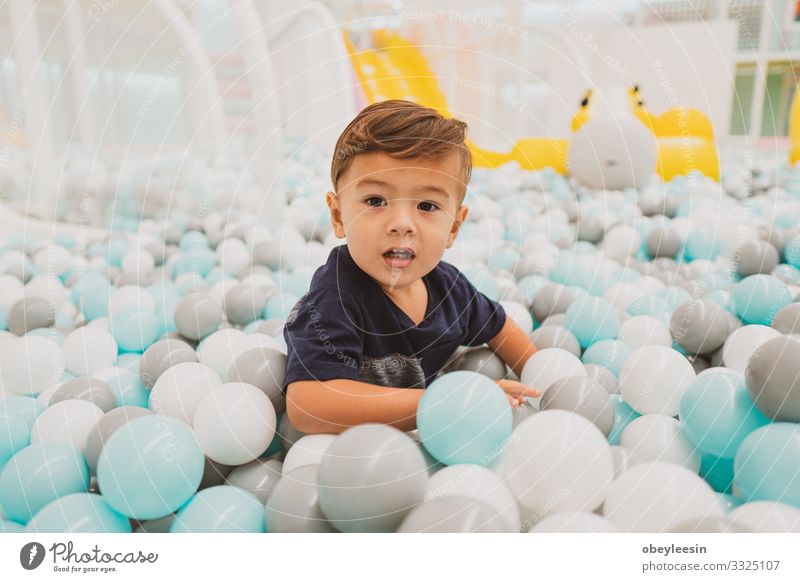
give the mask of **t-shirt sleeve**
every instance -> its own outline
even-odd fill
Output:
[[[486,343],[499,334],[506,321],[506,313],[502,306],[489,298],[475,287],[464,275],[459,273],[458,279],[461,292],[462,300],[468,306],[464,313],[467,325],[467,333],[465,338],[464,345],[471,346],[476,346]]]
[[[312,290],[301,298],[288,315],[283,333],[287,348],[286,372],[282,390],[285,395],[289,384],[296,381],[313,380],[348,379],[357,380],[363,347],[362,318],[358,304],[350,295],[333,286],[327,286]]]

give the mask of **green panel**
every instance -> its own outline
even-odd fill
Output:
[[[752,106],[752,99],[755,77],[753,71],[741,71],[736,74],[733,99],[732,114],[730,135],[745,135],[749,134],[749,130],[750,114]]]
[[[776,127],[780,128],[783,124],[781,117],[781,105],[784,73],[782,72],[769,72],[767,76],[762,117],[762,125],[761,136],[770,136],[780,135],[780,131],[776,131]]]

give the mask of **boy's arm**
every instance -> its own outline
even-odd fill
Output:
[[[504,325],[500,332],[492,339],[488,342],[488,346],[508,365],[512,368],[518,377],[522,378],[522,371],[526,362],[538,350],[528,336],[511,317],[507,317]]]
[[[323,381],[304,381],[292,382],[287,388],[287,413],[292,424],[300,431],[307,434],[322,433],[338,434],[354,425],[370,422],[387,424],[404,431],[414,430],[416,426],[416,414],[419,401],[424,393],[424,389],[406,388],[391,388],[348,379],[336,379]]]

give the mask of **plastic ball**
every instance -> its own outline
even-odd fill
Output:
[[[546,517],[532,526],[527,533],[549,534],[554,533],[619,533],[619,529],[606,519],[597,514],[584,511],[567,511],[553,514]]]
[[[783,334],[800,334],[800,303],[792,303],[780,309],[773,320],[771,326]]]
[[[98,463],[97,475],[99,486],[109,504],[117,511],[129,517],[139,520],[159,518],[176,511],[186,503],[196,491],[203,475],[204,459],[202,449],[192,431],[185,423],[170,417],[153,415],[133,419],[115,431],[103,448]]]
[[[26,447],[30,444],[30,426],[22,419],[10,417],[0,418],[0,470],[17,453]]]
[[[693,445],[704,452],[719,457],[732,459],[741,443],[750,432],[768,423],[768,419],[756,408],[747,392],[744,380],[739,374],[717,374],[696,379],[686,390],[681,399],[679,413],[682,432]]]
[[[108,313],[115,313],[127,308],[136,308],[141,310],[154,312],[156,307],[154,297],[145,289],[137,285],[125,285],[114,290],[111,294],[108,305]]]
[[[782,335],[777,330],[763,325],[745,325],[734,331],[725,342],[722,348],[722,359],[725,366],[743,374],[746,369],[751,357],[757,349],[768,341]]]
[[[621,370],[619,377],[620,392],[628,404],[640,414],[661,413],[670,416],[677,416],[681,397],[688,386],[695,380],[696,376],[691,364],[680,354],[673,350],[659,346],[646,346],[636,350],[628,357]]]
[[[246,490],[256,496],[262,504],[266,503],[271,494],[282,477],[282,463],[274,459],[257,459],[249,463],[234,468],[226,478],[226,484]]]
[[[197,297],[192,295],[187,295],[180,300],[175,308],[174,316],[177,329],[182,336],[196,341],[204,338],[217,330],[222,320],[222,310],[219,304],[208,296]]]
[[[344,430],[329,448],[319,467],[318,486],[320,507],[332,525],[341,532],[378,532],[395,530],[411,509],[423,499],[428,475],[423,456],[411,438],[402,432],[389,426],[372,424],[363,424]],[[305,468],[301,466],[293,475]]]
[[[197,356],[193,348],[186,343],[175,339],[164,339],[156,342],[147,348],[139,362],[139,372],[144,383],[148,387],[153,387],[158,378],[169,368],[180,363],[189,362],[197,362]]]
[[[117,358],[117,342],[111,334],[95,327],[82,327],[71,332],[64,341],[64,353],[67,369],[77,376],[86,376],[102,368],[113,366]]]
[[[526,308],[521,304],[514,301],[500,301],[500,304],[506,312],[507,316],[515,322],[524,333],[529,334],[533,329],[533,318]]]
[[[534,515],[540,518],[553,513],[568,510],[593,511],[601,505],[611,485],[614,474],[614,465],[610,449],[605,437],[596,426],[582,416],[562,410],[547,410],[535,414],[518,425],[503,455],[503,472],[505,480],[523,509],[523,521]]]
[[[714,351],[723,345],[729,334],[725,310],[715,302],[691,299],[677,306],[670,320],[670,332],[674,340],[690,354],[707,354]]]
[[[91,402],[82,400],[64,400],[49,406],[37,419],[34,423],[31,430],[31,442],[56,442],[72,446],[83,452],[87,436],[92,428],[103,415],[103,411],[96,405]]]
[[[211,389],[198,404],[192,419],[192,426],[206,456],[211,460],[228,465],[239,465],[252,461],[265,451],[273,438],[276,426],[276,414],[268,397],[257,388],[249,384],[238,382],[225,384]]]
[[[117,311],[112,311],[110,317],[111,331],[120,349],[126,351],[142,352],[158,339],[160,332],[159,323],[154,311],[141,308],[137,306],[130,306]]]
[[[655,317],[644,315],[631,317],[622,323],[618,335],[618,339],[633,349],[651,345],[667,347],[672,347],[672,339],[668,328],[662,321]]]
[[[593,380],[604,388],[608,394],[614,394],[618,393],[618,381],[615,375],[606,367],[594,364],[586,364],[584,367],[587,377]]]
[[[550,316],[559,313],[564,313],[575,298],[575,293],[563,285],[555,284],[549,284],[539,289],[534,298],[532,304],[532,311],[537,321],[542,322]]]
[[[483,501],[474,498],[461,495],[439,497],[421,504],[415,508],[403,521],[398,530],[399,533],[508,533],[509,529],[507,523],[496,510]]]
[[[603,504],[603,515],[622,531],[648,533],[667,531],[681,523],[691,519],[706,517],[723,518],[724,514],[715,494],[709,485],[693,472],[676,464],[653,461],[636,465],[623,473],[615,480]]]
[[[305,465],[280,479],[275,486],[266,503],[264,514],[267,531],[271,533],[328,533],[336,531],[328,521],[319,504],[320,491],[317,485],[319,477],[319,465]]]
[[[325,454],[335,440],[336,436],[328,434],[315,434],[304,436],[297,441],[286,454],[283,461],[282,474],[288,474],[299,467],[313,464],[317,465],[320,464]]]
[[[171,533],[265,533],[264,511],[261,502],[252,494],[236,487],[222,485],[205,489],[197,493],[177,514],[170,529]]]
[[[123,406],[110,411],[103,415],[98,421],[90,430],[87,436],[84,447],[84,453],[90,469],[93,474],[96,474],[98,461],[103,448],[115,431],[129,421],[139,417],[153,415],[152,411],[145,408],[133,406]]]
[[[749,501],[774,501],[788,504],[800,510],[800,427],[795,423],[776,422],[759,428],[752,432],[746,437],[737,451],[734,462],[734,482],[739,492],[739,496]]]
[[[248,335],[237,329],[224,329],[215,332],[208,336],[199,344],[197,352],[200,362],[213,369],[220,378],[226,378],[230,365],[241,352],[233,349],[238,340],[247,338]]]
[[[499,385],[483,375],[474,372],[458,371],[445,374],[438,378],[428,386],[419,402],[417,412],[417,424],[422,441],[431,455],[444,464],[469,463],[485,465],[491,460],[493,451],[512,434],[512,413],[507,397]]]
[[[43,337],[25,336],[3,346],[0,352],[0,385],[7,393],[24,395],[31,394],[37,394],[47,387],[60,381],[65,369],[65,359],[61,348],[54,342]]]
[[[101,409],[103,413],[107,412],[116,406],[114,395],[106,383],[100,380],[86,376],[74,378],[63,383],[54,391],[49,400],[49,407],[64,400],[83,400],[94,404]]]
[[[520,381],[527,386],[535,388],[544,392],[556,381],[573,376],[586,376],[586,372],[580,360],[568,351],[556,348],[548,348],[537,351],[525,364]]]
[[[11,458],[0,473],[0,502],[9,519],[24,524],[34,515],[51,501],[72,493],[84,492],[88,490],[90,479],[89,469],[83,456],[77,448],[56,442],[38,442],[30,445]]]
[[[594,381],[587,377],[569,377],[553,383],[544,394],[540,404],[540,410],[564,410],[576,413],[584,417],[591,422],[606,436],[611,432],[614,420],[614,409],[609,396],[605,389]]]
[[[759,411],[771,419],[777,421],[800,423],[800,337],[793,334],[772,339],[760,345],[749,359],[745,374],[747,390]]]
[[[735,303],[737,314],[745,324],[753,324],[770,325],[775,315],[785,306],[792,302],[792,295],[787,285],[775,277],[768,275],[752,275],[735,284],[732,291],[733,299]]]
[[[114,510],[101,495],[93,493],[74,493],[55,500],[51,502],[34,515],[25,528],[25,532],[50,533],[131,533],[131,525],[129,519]]]
[[[463,351],[453,364],[453,369],[462,371],[477,372],[495,381],[500,380],[505,378],[507,374],[507,369],[506,365],[503,361],[494,351],[487,347],[477,347]]]
[[[172,416],[183,421],[190,426],[196,409],[205,396],[213,389],[223,384],[217,374],[210,367],[199,363],[186,362],[175,365],[162,374],[156,382],[150,394],[150,408],[156,413]]]
[[[576,337],[568,330],[564,327],[559,325],[545,325],[530,333],[530,339],[539,350],[550,348],[558,348],[566,351],[576,357],[580,357],[581,351],[580,345]]]
[[[614,376],[618,376],[622,366],[632,351],[628,345],[618,340],[601,340],[588,347],[581,358],[584,365],[593,364],[603,366],[612,372]]]
[[[108,379],[107,385],[113,396],[116,406],[136,406],[145,408],[149,406],[150,396],[138,373],[127,371],[121,371]]]
[[[0,419],[5,418],[11,418],[25,422],[29,429],[33,424],[37,417],[44,411],[46,407],[37,401],[37,399],[27,396],[11,396],[0,400]]]
[[[661,414],[646,414],[633,420],[623,431],[620,438],[620,445],[624,447],[640,461],[658,461],[676,463],[696,473],[700,470],[701,462],[701,455],[680,431],[680,422],[674,418]]]
[[[759,533],[800,533],[800,509],[781,503],[766,501],[755,501],[740,505],[732,510],[728,515],[729,519],[748,527],[754,532]]]
[[[286,410],[286,399],[282,391],[282,387],[285,375],[286,355],[275,349],[267,347],[254,347],[239,354],[228,369],[226,380],[230,382],[243,382],[253,385],[266,394],[272,403],[277,415]]]
[[[574,334],[583,348],[587,347],[600,340],[616,338],[619,331],[620,324],[619,317],[614,307],[605,300],[596,297],[586,296],[578,299],[569,306],[565,313],[565,327]]]
[[[266,306],[268,298],[268,294],[263,288],[241,283],[234,286],[225,293],[224,300],[224,308],[226,319],[232,323],[242,326],[254,321],[260,317]]]
[[[21,336],[35,329],[51,327],[55,322],[55,313],[49,302],[39,297],[25,297],[16,302],[9,310],[7,316],[7,327],[9,331],[19,336]]]

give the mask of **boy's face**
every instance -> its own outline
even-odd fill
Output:
[[[337,238],[346,237],[350,253],[357,265],[388,291],[406,287],[434,269],[446,249],[451,246],[468,212],[468,207],[459,204],[460,194],[465,187],[460,180],[461,171],[460,158],[456,151],[439,161],[416,158],[400,160],[379,152],[357,155],[340,178],[336,194],[329,192],[326,199],[330,209],[333,228]]]

